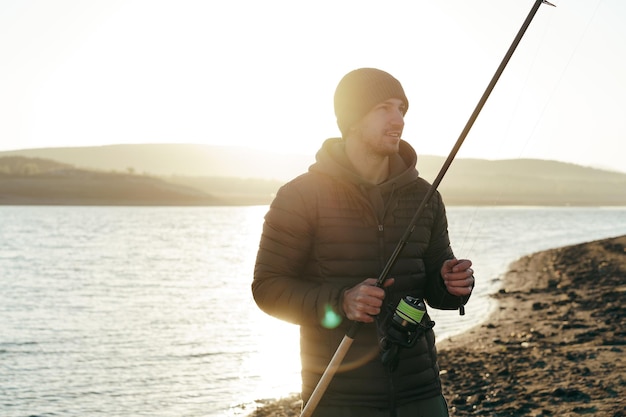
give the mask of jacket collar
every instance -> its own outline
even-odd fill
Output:
[[[399,152],[390,158],[390,171],[388,179],[383,183],[376,185],[369,183],[357,174],[353,165],[349,160],[345,152],[345,142],[340,138],[330,138],[325,141],[316,155],[316,162],[309,169],[310,172],[320,172],[354,184],[364,188],[379,187],[384,192],[401,187],[413,181],[418,178],[419,174],[416,168],[417,156],[415,151],[408,142],[401,140]]]

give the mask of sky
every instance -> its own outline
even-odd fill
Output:
[[[243,147],[283,153],[314,154],[325,138],[339,136],[332,107],[335,86],[344,74],[358,67],[376,67],[389,72],[402,82],[410,103],[403,136],[421,154],[447,156],[535,1],[529,0],[320,0],[314,1],[202,0],[0,0],[0,151],[33,148],[89,146],[130,143],[192,143]],[[460,150],[458,157],[495,159],[528,158],[548,159],[626,172],[626,2],[622,0],[552,0],[557,7],[542,5]]]

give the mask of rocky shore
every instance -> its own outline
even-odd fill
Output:
[[[626,416],[626,262],[626,236],[618,237],[555,249],[530,255],[515,262],[505,277],[503,287],[494,297],[498,300],[498,308],[486,322],[456,337],[442,341],[438,346],[442,381],[452,416],[598,416],[619,417]],[[296,396],[274,401],[266,401],[250,417],[290,417],[299,415],[300,403]]]

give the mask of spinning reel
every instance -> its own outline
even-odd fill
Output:
[[[398,354],[401,348],[409,348],[415,345],[420,336],[426,331],[434,327],[435,322],[430,320],[422,324],[426,311],[426,307],[423,300],[410,296],[404,296],[397,305],[389,325],[385,336],[381,338],[380,345],[382,352],[382,361],[384,365],[389,366],[392,371],[395,370],[398,364]]]

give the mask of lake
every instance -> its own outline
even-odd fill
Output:
[[[253,302],[250,290],[254,262],[266,206],[240,207],[80,207],[0,206],[0,415],[5,417],[50,416],[232,416],[249,414],[254,400],[282,396],[299,391],[298,328],[263,314]],[[489,296],[500,288],[500,279],[510,263],[523,255],[551,248],[626,234],[626,208],[448,207],[450,233],[456,256],[473,259],[478,284],[462,318],[456,312],[431,310],[438,340],[457,334],[487,319],[493,306]]]

